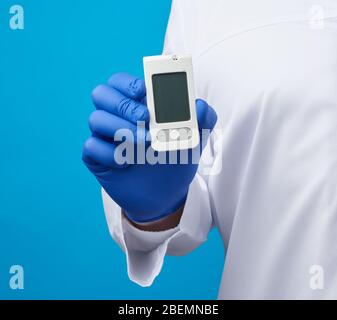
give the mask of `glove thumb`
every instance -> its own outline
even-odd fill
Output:
[[[217,121],[217,115],[213,108],[207,104],[208,103],[201,99],[197,99],[196,101],[197,121],[198,119],[199,130],[206,129],[212,131]]]

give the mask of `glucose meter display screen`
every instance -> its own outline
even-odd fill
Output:
[[[177,122],[190,120],[189,97],[188,93],[187,76],[186,72],[178,72],[172,73],[156,74],[152,76],[154,99],[156,122],[160,123]]]

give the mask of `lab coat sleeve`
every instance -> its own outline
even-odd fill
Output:
[[[150,286],[156,277],[161,271],[164,260],[165,254],[176,255],[183,255],[191,251],[207,240],[207,236],[212,226],[207,186],[201,175],[197,175],[190,186],[184,211],[179,225],[175,228],[159,232],[151,232],[139,230],[131,225],[125,218],[121,212],[121,208],[114,202],[104,190],[102,190],[104,209],[110,233],[113,238],[125,253],[127,261],[127,271],[130,279],[142,286]]]
[[[212,221],[207,180],[201,175],[199,169],[199,173],[195,177],[190,186],[183,214],[179,225],[175,228],[159,232],[150,232],[140,230],[131,225],[123,215],[121,209],[109,196],[103,189],[102,193],[105,213],[110,233],[113,238],[125,253],[127,261],[127,271],[130,279],[142,286],[150,286],[156,277],[161,271],[164,260],[165,254],[176,255],[183,255],[191,251],[204,242],[212,226]],[[187,49],[184,46],[182,17],[178,7],[179,2],[173,1],[172,7],[165,40],[164,53],[183,52]]]

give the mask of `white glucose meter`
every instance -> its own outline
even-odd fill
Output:
[[[195,148],[199,143],[199,134],[196,110],[193,75],[192,57],[188,55],[172,55],[168,56],[152,56],[143,58],[144,66],[145,81],[147,92],[147,104],[150,115],[150,123],[151,145],[154,150],[159,151],[171,151]]]

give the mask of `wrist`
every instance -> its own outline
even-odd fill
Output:
[[[174,201],[168,198],[164,199],[161,198],[155,199],[154,198],[152,203],[148,205],[141,205],[145,209],[139,209],[135,206],[133,206],[132,210],[127,209],[123,208],[124,215],[130,220],[138,224],[142,224],[151,223],[161,220],[175,213],[185,204],[187,196],[188,189],[179,200],[175,199]]]
[[[148,221],[144,222],[139,222],[135,221],[128,217],[128,216],[125,211],[121,212],[131,225],[143,231],[150,231],[155,232],[164,231],[170,229],[172,229],[179,225],[184,208],[184,207],[185,202],[181,207],[174,212],[166,215],[155,220]]]

